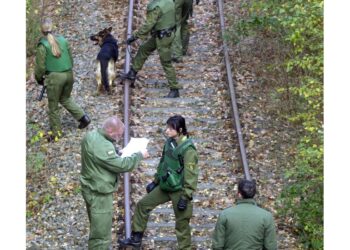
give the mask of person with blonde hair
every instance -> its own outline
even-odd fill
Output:
[[[84,112],[81,107],[76,104],[71,96],[74,81],[72,67],[73,69],[73,60],[68,42],[62,35],[54,35],[52,32],[53,24],[51,18],[46,18],[42,20],[41,29],[43,36],[39,41],[36,54],[35,67],[35,78],[38,84],[46,86],[47,91],[49,111],[48,112],[51,132],[48,138],[49,141],[56,141],[62,134],[59,112],[58,102],[71,113],[74,118],[80,122],[78,128],[82,129],[88,126],[91,121],[89,117]]]

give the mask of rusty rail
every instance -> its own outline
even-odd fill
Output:
[[[224,38],[225,28],[224,21],[223,4],[222,0],[218,0],[218,9],[220,17],[220,23],[222,35],[223,45],[228,84],[229,86],[231,100],[231,104],[233,112],[233,124],[236,130],[239,143],[240,154],[241,162],[243,167],[244,175],[246,179],[251,180],[246,154],[241,128],[239,117],[239,113],[237,105],[236,98],[233,81],[230,61],[228,52],[227,45]],[[130,174],[125,172],[124,177],[124,191],[125,195],[124,199],[125,213],[125,232],[127,238],[131,236],[131,223],[130,200]],[[130,101],[130,86],[131,82],[124,78],[124,121],[125,125],[124,138],[124,146],[126,146],[130,140],[129,129]],[[134,0],[129,0],[128,20],[126,37],[129,38],[132,33],[132,23]],[[124,73],[126,74],[130,68],[131,56],[129,52],[130,50],[130,45],[126,45],[126,55],[124,67]]]
[[[124,196],[125,218],[125,230],[126,236],[128,239],[131,235],[131,222],[130,199],[130,175],[128,172],[124,174]],[[129,125],[130,103],[130,81],[126,79],[123,80],[124,86],[124,122],[125,126],[124,135],[124,146],[126,146],[130,140]],[[126,37],[129,38],[132,33],[132,22],[133,12],[134,0],[129,0],[128,18],[127,31]],[[126,45],[125,61],[124,68],[124,73],[126,74],[130,68],[131,56],[129,52],[130,50],[130,45]]]
[[[246,150],[244,144],[241,127],[239,118],[239,114],[234,86],[232,74],[227,45],[224,38],[225,30],[224,16],[223,5],[223,0],[217,0],[220,19],[221,33],[222,35],[223,47],[227,76],[228,83],[230,92],[232,110],[233,112],[233,124],[236,130],[239,143],[240,154],[241,162],[243,167],[244,175],[246,179],[251,180],[246,154]]]

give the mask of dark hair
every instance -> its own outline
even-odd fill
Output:
[[[175,130],[180,134],[186,135],[188,136],[187,128],[186,127],[185,120],[182,116],[178,115],[176,115],[171,117],[167,120],[166,124],[170,127]],[[181,132],[180,130],[181,128]]]
[[[239,181],[238,188],[239,193],[242,195],[243,199],[253,198],[255,196],[256,192],[256,184],[255,180],[250,181],[250,180],[243,179]]]

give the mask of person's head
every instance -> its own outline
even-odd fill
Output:
[[[102,127],[106,134],[110,137],[115,140],[117,140],[121,138],[124,132],[124,125],[122,121],[116,116],[112,116],[112,117],[107,118],[104,122]]]
[[[256,192],[256,184],[254,180],[249,180],[243,179],[239,181],[238,187],[238,191],[240,195],[241,195],[243,199],[247,199],[252,198],[255,196]]]
[[[187,129],[186,127],[185,120],[183,117],[179,115],[176,115],[169,118],[166,123],[167,125],[166,131],[165,132],[168,137],[174,138],[178,136],[184,135],[188,135]]]
[[[54,36],[52,33],[53,26],[52,19],[50,18],[45,18],[42,20],[41,27],[41,31],[43,34],[47,39],[51,47],[52,54],[56,57],[60,57],[61,53],[60,49]]]

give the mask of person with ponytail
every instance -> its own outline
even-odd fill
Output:
[[[139,248],[141,245],[143,234],[146,229],[148,219],[152,210],[157,206],[171,200],[174,211],[176,224],[175,229],[178,245],[177,249],[186,250],[191,250],[191,229],[189,224],[192,216],[193,207],[191,202],[193,197],[193,193],[196,192],[199,172],[198,165],[198,157],[196,149],[188,134],[184,118],[178,114],[169,118],[166,123],[167,127],[165,133],[168,137],[163,148],[163,152],[154,179],[146,188],[147,194],[137,203],[132,224],[132,232],[131,237],[123,240],[117,240],[121,247],[128,247],[130,246]]]
[[[51,131],[50,131],[48,139],[50,141],[57,141],[60,136],[62,136],[62,132],[58,105],[59,103],[70,112],[70,113],[76,120],[80,122],[78,128],[82,129],[88,126],[91,121],[89,117],[84,112],[81,107],[76,104],[71,96],[74,81],[72,67],[73,69],[73,60],[68,42],[62,35],[54,35],[52,32],[53,24],[51,18],[44,18],[41,24],[41,30],[43,35],[40,39],[37,48],[35,63],[35,78],[38,84],[46,86],[47,92],[49,110],[48,113]]]

